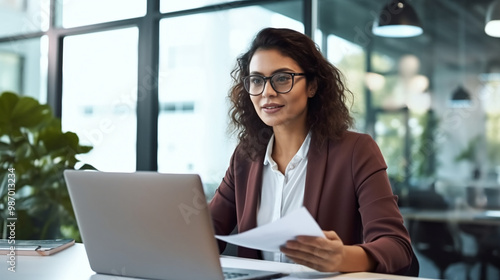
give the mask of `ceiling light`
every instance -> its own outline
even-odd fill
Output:
[[[390,0],[390,2],[384,6],[379,16],[375,21],[372,30],[374,34],[378,36],[400,38],[417,36],[422,34],[423,30],[416,12],[405,0]]]
[[[365,75],[365,83],[369,90],[373,91],[377,91],[383,88],[385,84],[385,78],[383,75],[376,73],[371,72],[367,72]]]
[[[491,3],[488,8],[486,15],[486,22],[485,31],[489,36],[496,37],[500,37],[500,0],[496,0]]]
[[[426,113],[431,107],[431,97],[429,92],[419,92],[421,93],[417,93],[411,94],[406,102],[407,107],[413,112],[420,114]]]

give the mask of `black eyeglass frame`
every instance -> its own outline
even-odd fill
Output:
[[[293,88],[295,80],[295,76],[304,76],[307,74],[305,73],[299,73],[281,72],[277,72],[270,76],[265,76],[257,74],[250,75],[243,78],[243,85],[245,89],[249,95],[256,96],[260,95],[264,92],[265,86],[265,85],[269,79],[270,83],[270,84],[274,91],[280,94],[284,94],[290,92]],[[291,75],[292,79],[292,84],[289,90],[285,91],[279,91],[276,89],[272,79],[275,76],[280,74],[287,74]],[[264,81],[264,86],[262,87],[262,91],[258,94],[254,94],[250,93],[250,92],[246,85],[247,83],[246,81],[252,77],[259,77],[263,79]]]

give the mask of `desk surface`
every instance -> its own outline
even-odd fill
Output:
[[[8,270],[7,255],[0,256],[0,279],[19,280],[37,279],[38,280],[130,280],[130,278],[103,275],[97,274],[91,270],[83,244],[75,244],[75,245],[56,254],[51,256],[17,256],[16,261],[16,272],[11,272]],[[298,265],[265,261],[221,256],[221,264],[226,267],[249,268],[290,273],[292,275],[282,279],[295,280],[307,276],[311,279],[311,275],[314,271],[305,267]],[[339,280],[356,279],[404,279],[409,280],[418,278],[371,273],[351,273],[347,274],[326,275],[320,279],[333,279]],[[315,274],[315,279],[319,279],[319,275]]]
[[[403,216],[406,220],[432,221],[437,222],[445,222],[461,224],[495,225],[500,225],[500,210],[488,210],[466,209],[437,210],[432,210],[409,208],[403,208],[400,209]]]

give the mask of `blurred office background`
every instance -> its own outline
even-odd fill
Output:
[[[235,136],[228,134],[228,102],[226,98],[236,57],[246,50],[257,31],[264,27],[286,27],[305,33],[312,37],[326,57],[344,73],[349,87],[354,94],[352,113],[356,119],[356,131],[368,133],[376,139],[386,159],[393,189],[400,199],[421,265],[421,276],[454,279],[500,279],[500,40],[499,28],[488,36],[485,31],[486,17],[500,20],[500,8],[491,0],[414,0],[405,2],[405,12],[411,7],[414,13],[409,15],[384,9],[391,0],[260,0],[238,1],[204,0],[179,1],[169,0],[0,0],[0,91],[11,91],[30,96],[50,105],[57,116],[61,117],[63,130],[77,132],[82,143],[95,147],[90,153],[81,156],[80,160],[104,171],[156,170],[160,172],[181,172],[200,173],[209,197],[221,181],[235,145]],[[404,16],[417,17],[423,33],[414,36],[374,35],[373,24],[378,19],[389,21]],[[455,211],[454,219],[433,219],[422,214],[438,215]],[[460,216],[474,214],[472,219],[461,221]]]

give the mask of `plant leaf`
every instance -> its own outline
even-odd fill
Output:
[[[10,147],[11,146],[7,143],[0,141],[0,153],[4,153],[9,151]]]
[[[7,134],[11,131],[11,121],[10,123],[13,108],[14,108],[17,103],[19,99],[19,96],[14,93],[10,92],[3,92],[0,96],[0,136]]]
[[[11,118],[13,124],[15,128],[20,127],[32,128],[50,119],[52,113],[49,106],[45,105],[41,105],[37,100],[31,97],[25,96],[21,96],[12,111]]]

